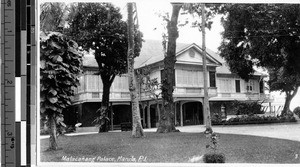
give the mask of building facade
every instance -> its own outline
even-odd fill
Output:
[[[202,48],[195,44],[186,44],[178,43],[176,49],[175,82],[173,95],[175,104],[175,125],[180,126],[204,124],[203,104],[204,92],[203,87],[204,83],[203,76]],[[247,82],[243,80],[235,74],[231,73],[223,60],[215,53],[207,49],[208,88],[210,107],[212,115],[221,113],[225,118],[230,112],[230,102],[237,100],[255,100],[260,101],[266,98],[264,92],[263,79],[264,75],[257,73]],[[73,101],[73,105],[65,115],[65,117],[75,116],[76,123],[79,122],[84,126],[94,126],[90,123],[96,118],[95,111],[101,106],[102,88],[102,82],[100,76],[95,74],[97,71],[97,64],[93,56],[86,56],[84,59],[84,73],[80,78],[80,86],[76,90],[76,94]],[[115,78],[110,91],[110,129],[119,129],[122,122],[131,122],[131,118],[130,96],[128,86],[128,79],[126,73]],[[145,78],[150,79],[156,78],[160,84],[161,79],[161,73],[163,69],[163,60],[164,56],[161,41],[147,40],[143,45],[140,56],[135,59],[135,69],[137,73],[146,67],[151,73]],[[143,127],[146,128],[156,127],[159,119],[159,111],[157,108],[157,102],[161,108],[161,98],[159,92],[155,98],[145,90],[145,82],[139,82],[142,80],[139,79],[138,85],[140,102],[140,109]]]

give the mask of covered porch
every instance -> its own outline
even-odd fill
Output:
[[[174,113],[174,122],[175,126],[196,125],[200,125],[204,124],[203,102],[203,98],[176,98],[174,102],[175,108]],[[140,106],[142,123],[144,128],[153,128],[158,126],[159,118],[160,120],[160,115],[159,111],[156,106],[157,102],[154,100],[148,100],[150,101],[146,101],[140,102]],[[160,110],[162,110],[162,101],[158,100]]]

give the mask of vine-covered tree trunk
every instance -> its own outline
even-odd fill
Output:
[[[156,99],[156,105],[158,116],[158,120],[160,120],[160,114],[161,112],[158,99]]]
[[[163,133],[176,131],[175,127],[174,118],[174,113],[173,92],[174,88],[173,87],[175,84],[175,77],[174,68],[176,60],[176,40],[178,37],[178,30],[177,25],[179,12],[181,8],[182,4],[178,4],[172,3],[173,9],[172,13],[171,20],[169,20],[167,26],[168,34],[168,38],[167,53],[165,58],[164,59],[164,68],[162,72],[162,91],[163,105],[163,109],[161,112],[161,114],[157,131],[159,133]]]
[[[77,43],[71,40],[65,36],[57,32],[53,32],[46,36],[42,35],[40,43],[40,79],[41,83],[40,88],[41,88],[40,93],[40,114],[44,115],[48,117],[50,133],[49,144],[49,150],[57,150],[58,146],[57,139],[57,131],[62,129],[57,129],[57,125],[66,127],[63,121],[63,116],[62,111],[67,107],[71,105],[71,97],[74,96],[74,92],[72,88],[76,88],[79,84],[78,75],[80,75],[82,71],[82,57],[78,50]]]
[[[297,86],[296,90],[292,91],[294,92],[288,91],[284,92],[286,93],[286,98],[283,110],[282,111],[281,116],[287,115],[290,110],[290,108],[289,110],[290,104],[293,98],[297,93],[298,89],[298,88]]]
[[[58,149],[57,140],[57,130],[56,121],[55,114],[53,114],[49,116],[49,121],[50,131],[49,146],[49,150],[56,150]]]
[[[132,2],[127,4],[128,10],[128,55],[127,55],[129,82],[129,89],[131,98],[132,106],[132,132],[132,136],[135,137],[140,137],[144,136],[143,128],[142,127],[140,114],[139,103],[138,95],[137,90],[137,84],[134,75],[134,39],[133,31],[134,33],[133,20],[133,13],[132,15],[133,10],[133,6]]]
[[[102,116],[104,117],[103,122],[104,120],[104,124],[99,127],[99,133],[102,132],[108,132],[108,128],[109,122],[106,118],[108,118],[109,107],[110,89],[112,83],[115,77],[115,75],[111,77],[109,76],[101,75],[101,77],[103,85],[103,90],[101,106],[100,110],[98,114],[100,115],[98,116]]]

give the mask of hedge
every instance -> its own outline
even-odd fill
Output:
[[[258,124],[275,123],[292,122],[297,122],[297,120],[292,116],[279,117],[273,116],[256,116],[258,115],[249,116],[245,115],[245,116],[231,118],[227,120],[222,120],[216,119],[212,120],[212,124],[215,125],[234,125],[251,124]]]

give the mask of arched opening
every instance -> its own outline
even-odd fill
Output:
[[[131,107],[130,105],[126,105],[122,104],[123,105],[114,105],[112,106],[113,112],[113,121],[114,129],[120,129],[120,124],[126,122],[132,122],[132,118]]]
[[[158,113],[156,109],[156,104],[152,104],[151,106],[150,104],[150,116],[151,128],[156,127],[158,120]]]
[[[182,107],[183,107],[183,125],[198,125],[203,124],[203,110],[202,103],[200,102],[186,102],[188,103],[184,103]]]

